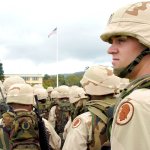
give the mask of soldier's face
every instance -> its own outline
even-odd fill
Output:
[[[139,42],[138,40],[132,37],[126,36],[114,36],[116,37],[112,37],[110,40],[111,45],[108,50],[108,53],[112,55],[112,64],[114,68],[122,68],[126,67],[141,53],[146,47],[140,43]]]

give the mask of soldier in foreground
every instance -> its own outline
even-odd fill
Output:
[[[150,1],[144,1],[132,4],[119,9],[111,15],[105,31],[101,36],[102,40],[110,43],[110,47],[108,49],[108,53],[112,55],[112,63],[114,70],[114,72],[117,76],[129,78],[132,82],[127,88],[127,89],[122,92],[120,96],[120,101],[115,112],[114,118],[112,126],[111,141],[111,150],[149,150],[150,148],[150,141],[149,143],[150,135],[150,130],[149,126],[150,120],[150,62],[150,17]]]

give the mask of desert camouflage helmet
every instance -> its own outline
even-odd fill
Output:
[[[81,87],[76,86],[72,86],[71,88],[70,86],[69,93],[69,99],[70,103],[74,103],[82,99],[84,99],[88,98],[86,95],[86,94],[83,88]]]
[[[66,85],[62,85],[60,86],[55,88],[55,89],[59,94],[59,98],[69,98],[69,87]]]
[[[6,92],[6,94],[10,86],[17,83],[18,84],[25,84],[25,80],[21,77],[19,76],[11,76],[7,78],[6,78],[3,83],[4,87],[4,88]]]
[[[34,88],[34,95],[37,95],[38,100],[47,99],[48,97],[48,93],[46,89],[42,88]]]
[[[13,103],[24,104],[29,105],[29,104],[33,105],[34,103],[34,98],[33,89],[29,84],[23,83],[25,84],[13,84],[8,90],[6,101],[8,103]]]
[[[45,88],[40,84],[36,84],[34,85],[33,86],[34,89],[41,88]]]
[[[47,92],[52,92],[53,88],[53,86],[52,88],[51,86],[47,88]]]
[[[109,40],[112,36],[121,35],[130,36],[134,37],[140,41],[140,43],[144,44],[145,46],[150,47],[150,18],[149,20],[150,12],[150,1],[147,1],[143,2],[138,2],[134,4],[129,5],[125,7],[121,8],[115,12],[111,15],[104,33],[100,36],[102,40],[108,42]]]
[[[83,77],[80,82],[86,93],[90,95],[103,95],[116,93],[119,89],[121,84],[121,78],[118,77],[113,74],[113,72],[112,68],[102,66],[98,65],[96,66],[92,66],[87,69],[84,74]]]
[[[54,89],[51,93],[51,97],[52,99],[56,99],[59,98],[59,92],[55,90]]]

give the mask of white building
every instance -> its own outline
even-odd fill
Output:
[[[17,76],[15,75],[22,77],[26,82],[27,83],[31,85],[39,84],[42,85],[43,81],[43,76],[40,74],[5,74],[5,76],[4,74],[5,78],[12,76]]]

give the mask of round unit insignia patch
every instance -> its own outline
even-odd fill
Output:
[[[117,124],[119,125],[123,125],[128,123],[132,118],[134,111],[134,107],[132,103],[128,102],[125,102],[119,107],[117,116],[116,121]]]
[[[73,122],[73,126],[71,127],[75,128],[78,127],[81,123],[81,119],[80,118],[76,118]]]

